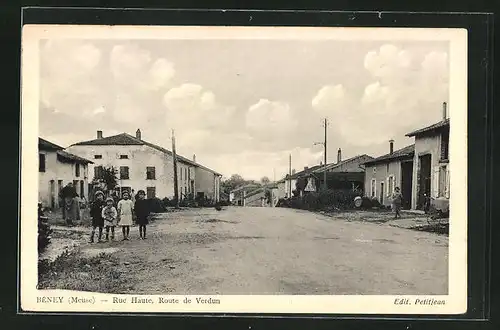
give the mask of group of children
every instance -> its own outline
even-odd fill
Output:
[[[139,190],[137,194],[135,203],[130,199],[131,195],[127,192],[122,193],[122,199],[118,201],[115,208],[115,202],[112,197],[108,197],[105,201],[103,191],[97,191],[95,194],[95,199],[90,208],[90,213],[92,220],[92,230],[90,242],[93,243],[96,230],[98,228],[98,243],[102,240],[103,229],[105,229],[105,240],[108,241],[111,231],[111,240],[115,240],[115,227],[118,226],[122,228],[123,240],[129,240],[130,228],[133,224],[133,216],[135,213],[136,222],[139,226],[140,239],[146,239],[146,226],[149,221],[150,209],[143,190]]]

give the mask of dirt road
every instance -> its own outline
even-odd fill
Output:
[[[129,285],[123,288],[123,293],[226,294],[447,294],[448,279],[448,237],[387,226],[389,225],[340,220],[305,211],[280,208],[260,208],[230,207],[220,212],[213,209],[187,210],[162,214],[148,228],[148,240],[138,240],[138,227],[132,228],[130,241],[95,244],[82,243],[80,252],[84,255],[94,255],[108,251],[119,260],[115,266]]]

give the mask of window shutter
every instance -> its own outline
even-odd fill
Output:
[[[389,196],[390,192],[389,177],[387,177],[386,180],[386,196]]]
[[[440,166],[435,166],[433,169],[433,171],[431,179],[431,184],[432,188],[431,195],[432,197],[437,198],[439,194],[439,176]]]
[[[446,171],[445,190],[445,197],[449,199],[450,197],[450,177],[449,166],[446,167]]]

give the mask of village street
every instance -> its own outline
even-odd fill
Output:
[[[130,241],[88,244],[88,235],[81,236],[80,255],[95,256],[102,252],[109,252],[116,260],[113,271],[118,273],[128,286],[119,289],[120,293],[177,294],[417,294],[447,294],[448,262],[448,237],[439,235],[392,227],[386,224],[369,223],[329,217],[311,212],[284,208],[231,207],[219,212],[214,209],[193,209],[161,214],[148,228],[148,240],[138,240],[137,226],[132,228]],[[119,231],[117,237],[122,238]]]

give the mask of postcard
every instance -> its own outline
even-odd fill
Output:
[[[467,33],[465,29],[300,27],[41,25],[24,25],[22,32],[22,148],[20,238],[20,303],[22,312],[162,313],[465,314],[467,307]]]

